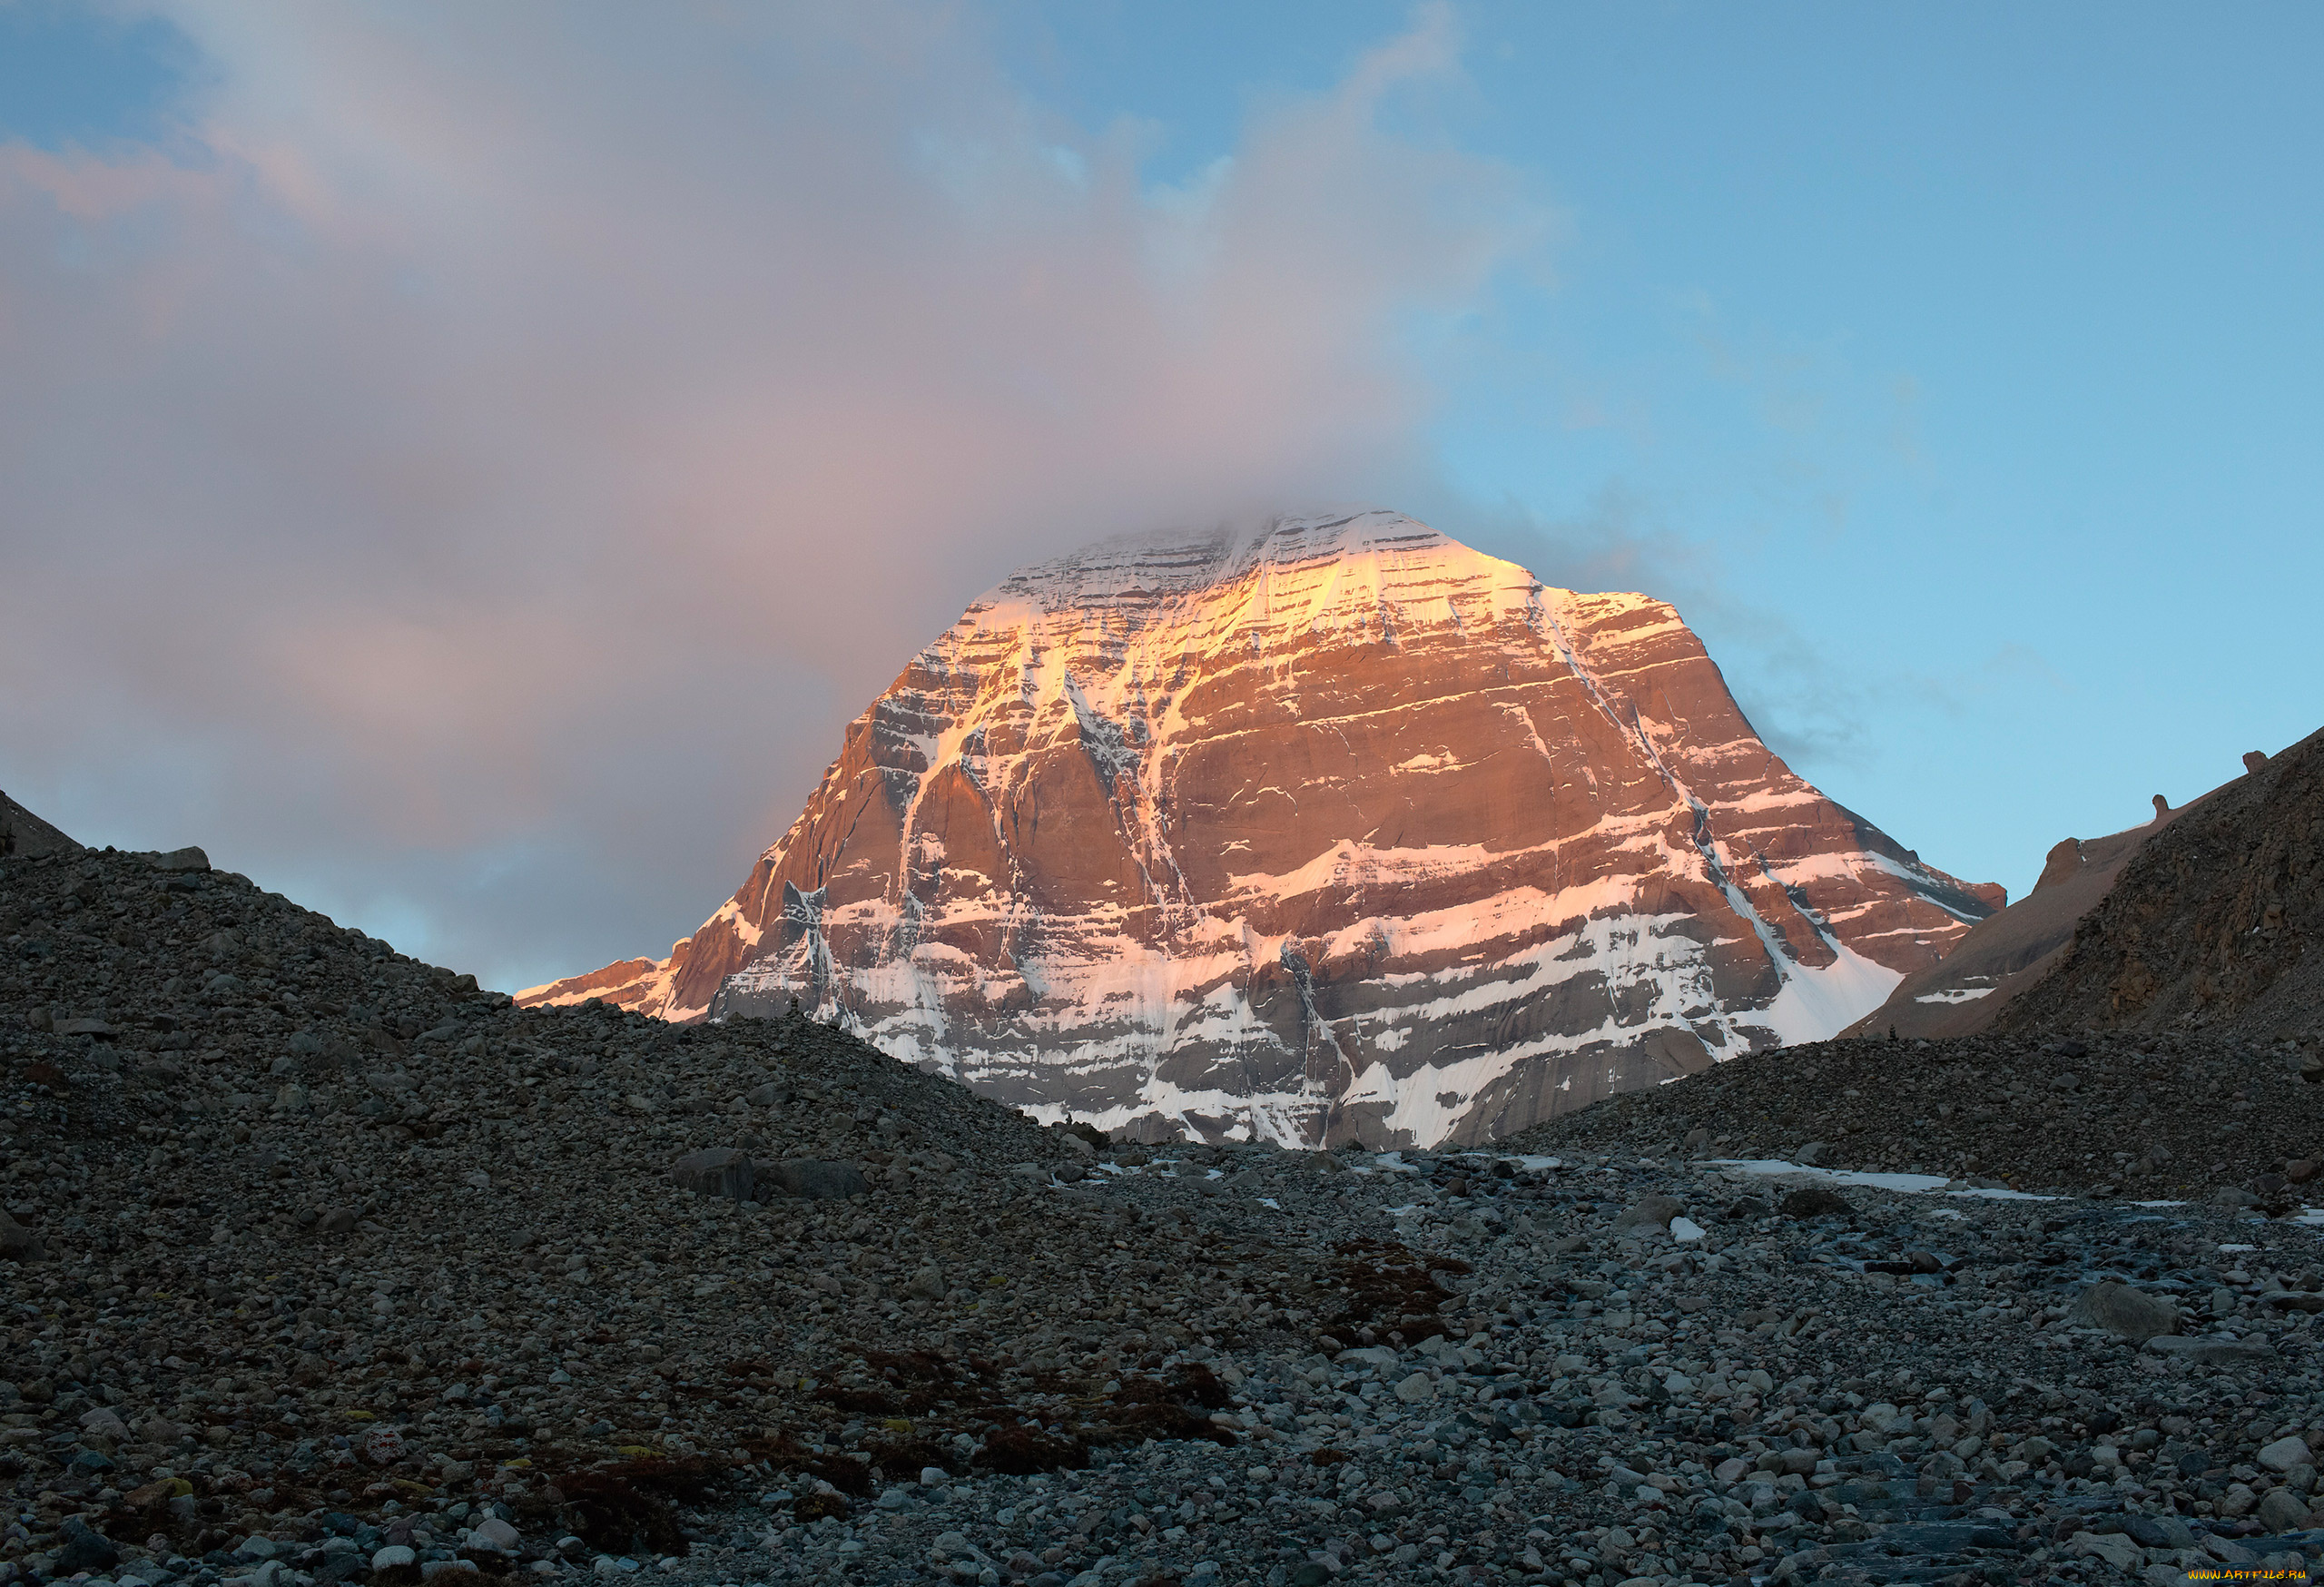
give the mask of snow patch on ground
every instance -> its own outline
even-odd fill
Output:
[[[1960,1198],[2006,1200],[2049,1201],[2059,1198],[2003,1188],[1972,1188],[1947,1189],[1955,1182],[1944,1177],[1920,1174],[1827,1169],[1778,1159],[1715,1159],[1713,1165],[1739,1176],[1787,1178],[1819,1179],[1837,1185],[1863,1187],[1908,1194],[1940,1192]]]

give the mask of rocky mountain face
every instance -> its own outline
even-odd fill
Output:
[[[0,857],[17,856],[28,858],[81,852],[79,843],[0,791]]]
[[[2063,839],[2050,850],[2033,892],[1972,927],[1939,961],[1905,977],[1882,1005],[1841,1034],[1907,1039],[1968,1036],[1984,1030],[2027,990],[2037,985],[2054,969],[2073,941],[2079,921],[2103,900],[2133,855],[2182,811],[2163,810],[2148,824],[2091,840]]]
[[[1138,1136],[1404,1145],[1481,1140],[1729,1056],[1832,1035],[2005,901],[1941,873],[1797,776],[1757,737],[1703,647],[1669,606],[1641,595],[1566,592],[1397,514],[1278,520],[1253,537],[1216,533],[1104,546],[1020,571],[980,599],[853,723],[821,787],[729,902],[662,961],[622,964],[520,994],[532,1006],[603,1000],[675,1021],[803,1009],[1006,1102]]]
[[[2142,1031],[2190,1028],[2264,1042],[2291,1038],[2313,1042],[2324,1000],[2324,958],[2309,950],[2324,931],[2324,733],[2315,734],[2275,756],[2246,755],[2246,774],[2171,816],[2122,867],[2110,890],[2082,916],[2049,972],[2001,1011],[1995,1028],[2014,1030],[2092,1028]]]

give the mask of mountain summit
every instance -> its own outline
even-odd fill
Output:
[[[2004,901],[1935,870],[1793,774],[1750,727],[1702,646],[1669,606],[1640,595],[1565,592],[1397,513],[1276,519],[1255,537],[1215,532],[1108,544],[1021,570],[979,599],[852,724],[819,790],[731,900],[663,961],[635,960],[520,994],[528,1005],[603,999],[675,1020],[803,1008],[1009,1103],[1158,1139],[1174,1134],[1387,1145],[1475,1142],[1728,1056],[1837,1032]]]

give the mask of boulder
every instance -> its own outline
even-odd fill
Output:
[[[2072,1553],[2102,1560],[2117,1570],[2128,1572],[2138,1568],[2142,1559],[2142,1550],[2134,1538],[2121,1533],[2101,1534],[2078,1531],[2073,1536],[2069,1544]]]
[[[5,1211],[0,1211],[0,1259],[25,1262],[42,1260],[45,1255],[44,1246],[37,1236],[19,1224]]]
[[[52,1575],[60,1578],[82,1572],[107,1571],[120,1562],[120,1552],[111,1539],[89,1527],[79,1516],[67,1516],[57,1528],[61,1547],[57,1550],[52,1567]]]
[[[2270,1490],[2260,1497],[2254,1513],[2262,1528],[2271,1535],[2303,1530],[2308,1526],[2309,1507],[2306,1500],[2288,1488],[2279,1487]]]
[[[154,855],[153,862],[155,869],[170,872],[207,872],[212,867],[205,852],[198,846],[189,846]]]
[[[2298,1434],[2291,1434],[2270,1443],[2260,1449],[2255,1458],[2260,1466],[2280,1475],[2290,1472],[2300,1465],[2312,1464],[2312,1457],[2307,1441]]]
[[[2169,1300],[2112,1280],[2091,1284],[2080,1293],[2066,1320],[2068,1326],[2099,1328],[2116,1336],[2140,1343],[2177,1331],[2178,1307]]]
[[[118,1442],[128,1440],[129,1430],[117,1413],[109,1406],[98,1406],[84,1414],[79,1420],[84,1435],[110,1439]]]
[[[1855,1217],[1855,1208],[1828,1185],[1816,1184],[1791,1192],[1782,1199],[1778,1210],[1787,1217],[1804,1220],[1827,1217]]]
[[[681,1188],[702,1195],[723,1197],[739,1202],[755,1200],[757,1169],[745,1152],[734,1147],[697,1150],[677,1158],[670,1169],[672,1180]]]
[[[504,1554],[516,1552],[519,1546],[520,1534],[516,1527],[509,1523],[497,1518],[488,1518],[475,1524],[466,1541],[466,1546],[472,1549]]]
[[[1640,1229],[1666,1230],[1673,1218],[1684,1212],[1684,1203],[1668,1195],[1654,1194],[1648,1196],[1621,1213],[1615,1221],[1614,1228],[1617,1233]]]

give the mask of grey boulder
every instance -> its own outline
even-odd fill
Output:
[[[2256,1517],[2266,1532],[2275,1534],[2304,1530],[2308,1525],[2309,1506],[2305,1499],[2285,1487],[2277,1487],[2261,1495],[2255,1511]]]
[[[1663,1194],[1651,1194],[1621,1213],[1615,1221],[1614,1227],[1618,1233],[1637,1229],[1667,1230],[1671,1219],[1684,1211],[1684,1204],[1677,1198]]]
[[[37,1236],[19,1224],[5,1211],[0,1211],[0,1259],[27,1262],[42,1259],[45,1254],[44,1245]]]
[[[120,1562],[120,1552],[109,1537],[92,1529],[78,1516],[67,1516],[57,1529],[62,1543],[52,1566],[53,1574],[63,1576],[108,1569]]]
[[[679,1158],[670,1168],[672,1179],[680,1188],[708,1196],[719,1196],[739,1202],[755,1200],[757,1169],[745,1152],[734,1147],[699,1150]]]
[[[2068,1326],[2099,1328],[2116,1336],[2142,1343],[2156,1336],[2175,1334],[2178,1319],[2177,1307],[2170,1301],[2118,1282],[2103,1281],[2089,1285],[2078,1296],[2066,1320]]]
[[[2158,1336],[2144,1341],[2144,1350],[2199,1365],[2222,1366],[2269,1363],[2277,1359],[2274,1350],[2262,1342],[2196,1336]]]

